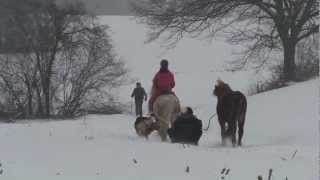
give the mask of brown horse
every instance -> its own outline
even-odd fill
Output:
[[[247,107],[247,103],[246,98],[243,93],[237,91],[233,91],[229,86],[229,85],[220,80],[218,80],[215,86],[213,93],[218,99],[216,110],[217,111],[218,119],[221,129],[222,144],[225,145],[225,139],[230,137],[234,147],[236,144],[236,136],[237,124],[238,126],[238,145],[241,146],[242,144],[242,140],[244,128],[245,119]]]

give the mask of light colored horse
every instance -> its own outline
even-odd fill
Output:
[[[153,105],[153,112],[155,116],[159,123],[159,129],[158,131],[162,141],[166,141],[167,139],[167,131],[171,125],[175,120],[177,115],[180,111],[180,104],[179,100],[176,95],[172,94],[166,94],[164,95],[160,95],[155,101]]]

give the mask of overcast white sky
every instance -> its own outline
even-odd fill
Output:
[[[86,4],[88,10],[98,14],[101,15],[128,15],[130,14],[129,5],[129,1],[131,0],[79,0]],[[78,0],[57,0],[60,2],[76,1]]]

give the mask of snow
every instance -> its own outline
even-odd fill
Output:
[[[319,178],[319,97],[319,78],[306,82],[294,84],[288,87],[271,91],[248,97],[248,109],[242,147],[233,148],[229,146],[225,147],[220,146],[220,131],[215,117],[208,132],[204,133],[198,146],[184,146],[180,144],[162,143],[156,132],[152,134],[148,141],[136,135],[133,126],[135,117],[129,114],[115,115],[91,115],[74,120],[56,121],[52,120],[42,121],[27,120],[13,124],[0,124],[0,160],[2,172],[0,179],[11,180],[23,179],[28,180],[40,179],[83,180],[93,179],[128,180],[198,179],[205,180],[222,179],[221,172],[223,168],[229,168],[231,172],[223,179],[230,180],[255,180],[259,174],[266,180],[269,169],[273,169],[272,180],[285,180],[286,176],[291,180],[314,180]],[[197,40],[186,39],[175,49],[163,53],[163,48],[156,44],[143,44],[145,29],[142,25],[138,25],[126,17],[105,17],[101,21],[110,25],[113,39],[118,52],[127,63],[133,77],[141,81],[147,91],[150,87],[152,76],[157,70],[160,59],[169,58],[171,67],[175,73],[177,85],[175,90],[184,105],[188,105],[193,107],[197,116],[202,119],[205,127],[208,122],[208,118],[215,112],[216,98],[212,96],[212,89],[214,81],[219,77],[229,83],[232,88],[246,92],[252,80],[257,78],[251,71],[233,72],[227,72],[223,71],[224,62],[231,58],[232,47],[222,42],[207,44]],[[131,91],[135,84],[131,84],[118,92],[123,101],[129,101]],[[189,166],[189,172],[185,171]]]

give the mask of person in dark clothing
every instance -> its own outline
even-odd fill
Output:
[[[187,107],[185,112],[184,112],[177,117],[176,121],[175,121],[170,129],[168,129],[168,134],[170,138],[173,143],[184,143],[198,145],[198,142],[202,134],[202,121],[197,118],[197,117],[193,115],[193,110],[189,107]]]
[[[140,82],[138,82],[137,81],[136,86],[131,95],[131,97],[135,99],[135,108],[136,116],[138,117],[142,117],[142,110],[143,100],[147,101],[147,95],[143,87],[142,87]]]

